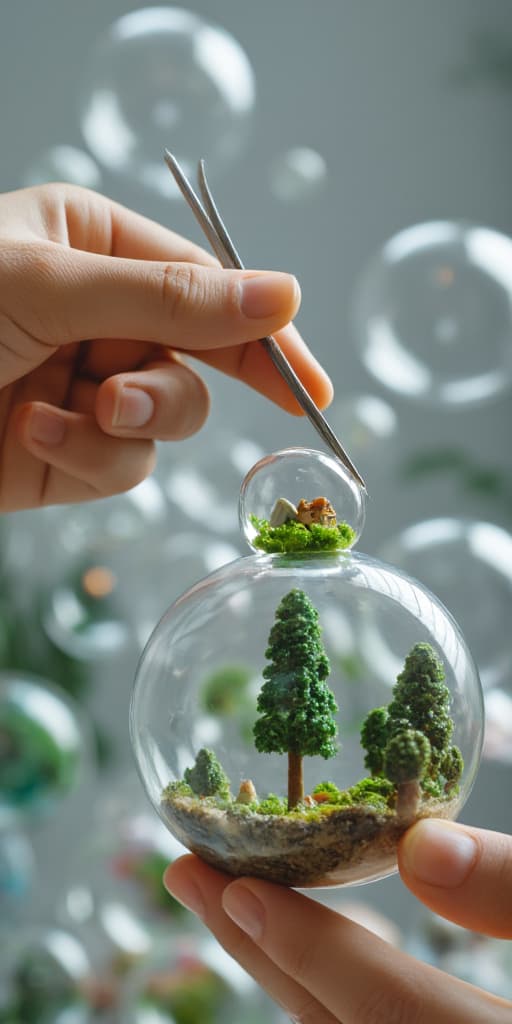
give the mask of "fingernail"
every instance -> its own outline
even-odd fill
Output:
[[[478,850],[476,842],[471,835],[452,823],[436,820],[422,820],[413,826],[404,838],[402,848],[402,861],[408,874],[424,884],[447,888],[455,888],[463,883],[470,873],[476,861]]]
[[[35,442],[50,446],[57,446],[63,441],[66,430],[66,424],[64,418],[49,411],[41,409],[37,409],[33,411],[29,421],[29,431],[31,439]]]
[[[193,880],[189,878],[180,878],[178,882],[172,878],[169,882],[166,874],[163,879],[164,885],[169,894],[173,897],[187,909],[196,914],[199,918],[203,918],[205,913],[205,906],[203,898],[199,888]]]
[[[147,392],[137,387],[124,386],[118,394],[112,418],[112,426],[124,428],[137,428],[146,425],[150,420],[154,412],[154,402]]]
[[[280,273],[273,274],[263,274],[243,279],[241,283],[241,296],[240,303],[242,313],[247,317],[253,319],[270,317],[280,312],[290,302],[297,304],[300,296],[299,282],[291,275]]]
[[[257,942],[262,936],[264,923],[264,907],[260,901],[246,886],[235,883],[225,889],[223,895],[223,908],[230,918],[245,932]]]

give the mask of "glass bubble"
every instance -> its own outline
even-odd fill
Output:
[[[125,1024],[227,1024],[232,1021],[238,1024],[260,1024],[263,1020],[271,1024],[284,1024],[288,1019],[224,950],[208,936],[188,935],[174,936],[172,947],[167,941],[157,945],[150,956],[127,980],[121,999],[121,1018]]]
[[[432,404],[459,407],[475,404],[495,397],[509,388],[512,380],[512,240],[494,230],[469,224],[443,221],[420,224],[406,229],[388,241],[367,268],[358,288],[355,301],[355,326],[360,355],[368,371],[381,383],[398,393]]]
[[[396,412],[389,404],[379,397],[371,394],[360,394],[349,396],[343,396],[335,400],[329,411],[329,420],[334,431],[342,440],[352,459],[365,478],[384,472],[390,466],[398,424]]]
[[[248,874],[299,887],[337,886],[379,878],[395,870],[397,838],[417,815],[455,817],[466,800],[477,770],[482,740],[483,707],[477,671],[462,635],[444,607],[416,581],[364,555],[345,551],[315,555],[254,555],[242,558],[199,582],[175,602],[156,628],[139,663],[131,704],[130,731],[140,775],[155,808],[177,839],[209,862],[233,875]],[[337,612],[356,638],[363,638],[367,621],[376,622],[393,649],[399,649],[406,674],[400,700],[411,705],[403,717],[380,710],[391,702],[393,678],[382,680],[379,665],[366,665],[363,677],[348,670],[332,649],[327,631],[319,642],[317,624]],[[255,717],[249,735],[241,730],[238,716],[210,713],[218,728],[210,741],[204,738],[201,709],[205,680],[226,665],[245,665],[250,676],[272,682],[265,699],[258,705],[260,728]],[[431,703],[437,710],[432,746],[428,746],[422,708]],[[419,678],[427,688],[418,705],[404,691],[411,685],[417,694]],[[359,732],[368,715],[371,720],[366,737],[366,763]],[[403,762],[405,775],[418,774],[411,789],[398,780]],[[378,776],[383,760],[396,782]],[[332,662],[328,684],[324,655]],[[430,694],[429,676],[439,678]],[[298,784],[303,768],[304,796]]]
[[[101,186],[101,174],[97,165],[89,154],[73,146],[67,145],[56,145],[39,154],[26,170],[22,176],[23,183],[28,186],[43,184],[49,182],[67,182],[91,189],[98,190]]]
[[[484,690],[499,687],[512,688],[512,672],[510,658],[510,621],[512,609],[512,536],[503,528],[488,522],[447,517],[427,520],[412,525],[382,545],[379,554],[382,558],[418,579],[437,595],[456,618],[467,639],[477,664]]]
[[[76,706],[62,691],[46,680],[27,674],[5,671],[0,674],[0,816],[15,813],[30,816],[47,811],[71,792],[75,792],[90,762],[90,740],[86,726]]]
[[[171,150],[188,174],[193,172],[199,157],[205,157],[209,169],[218,170],[229,165],[242,147],[255,100],[255,81],[247,55],[231,34],[221,27],[211,24],[189,10],[170,6],[153,6],[129,12],[114,22],[99,39],[90,57],[81,114],[82,132],[89,148],[99,162],[110,170],[128,176],[167,197],[180,194],[163,159],[164,146]]]
[[[239,506],[239,521],[242,532],[247,542],[254,551],[258,550],[255,540],[258,534],[258,524],[253,520],[270,520],[277,503],[281,498],[295,507],[302,500],[309,502],[320,497],[326,497],[335,509],[338,522],[347,523],[356,534],[350,544],[356,543],[363,529],[365,517],[365,493],[337,460],[328,454],[305,448],[288,448],[264,457],[248,472],[242,483]]]
[[[3,958],[2,983],[0,990],[0,1016],[14,1024],[89,1024],[94,1019],[89,1002],[88,991],[91,970],[87,952],[75,936],[56,927],[39,927],[18,932],[10,941]]]
[[[327,165],[323,156],[311,147],[294,147],[278,157],[271,166],[270,179],[271,189],[276,198],[288,202],[295,202],[307,199],[318,192],[325,183],[327,176]]]
[[[13,919],[17,917],[26,904],[33,885],[35,873],[35,865],[33,849],[27,837],[21,832],[7,826],[0,830],[0,931],[7,926],[11,928]]]

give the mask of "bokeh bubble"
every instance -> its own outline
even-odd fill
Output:
[[[367,370],[380,382],[395,392],[426,403],[454,407],[463,407],[492,399],[509,389],[512,381],[512,240],[489,228],[464,223],[435,221],[409,227],[390,239],[370,262],[356,291],[354,311],[356,338],[360,355]]]
[[[418,579],[440,599],[459,623],[477,663],[484,690],[502,687],[510,692],[512,687],[512,666],[510,656],[510,624],[512,612],[512,536],[503,528],[489,522],[446,517],[426,520],[410,526],[380,546],[379,555],[383,559]],[[381,649],[381,654],[386,661],[385,651]]]
[[[98,40],[90,56],[81,114],[82,132],[89,148],[99,162],[113,172],[125,175],[166,197],[180,194],[163,160],[164,146],[172,151],[188,174],[192,173],[200,156],[206,159],[209,170],[227,167],[241,149],[255,101],[255,83],[251,65],[243,48],[229,32],[186,9],[170,6],[151,6],[127,13],[113,23]]]
[[[273,163],[270,170],[270,182],[271,190],[275,197],[283,201],[292,203],[307,200],[321,190],[327,178],[327,165],[323,156],[311,147],[301,146],[292,148],[279,156]]]
[[[27,904],[33,885],[36,871],[34,852],[31,844],[27,836],[17,829],[7,826],[0,828],[0,931],[12,925],[13,919],[17,919]]]
[[[52,182],[67,182],[95,190],[101,188],[101,171],[91,156],[82,150],[70,145],[55,145],[39,154],[26,169],[22,176],[22,180],[25,185],[30,186]]]
[[[504,999],[512,999],[512,943],[484,935],[465,929],[460,926],[433,914],[423,912],[415,928],[406,939],[405,948],[408,953],[450,975]]]
[[[86,723],[74,702],[50,682],[35,676],[15,672],[3,671],[0,675],[0,816],[16,814],[31,817],[48,811],[68,795],[75,792],[90,767],[90,739]]]
[[[17,1024],[89,1024],[94,1020],[92,1007],[89,1002],[89,988],[91,981],[91,966],[87,951],[76,937],[70,933],[52,925],[25,928],[12,937],[2,956],[2,983],[0,987],[0,1013],[5,1020]]]

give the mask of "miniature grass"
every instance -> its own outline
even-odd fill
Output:
[[[252,542],[255,547],[269,553],[295,553],[342,550],[352,546],[356,536],[355,531],[345,522],[339,523],[333,527],[329,527],[314,523],[308,526],[291,519],[279,526],[271,527],[267,519],[260,519],[255,516],[251,516],[251,522],[258,532]]]

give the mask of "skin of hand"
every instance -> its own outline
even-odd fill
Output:
[[[143,479],[154,467],[154,439],[179,440],[199,430],[208,414],[209,395],[200,375],[187,363],[190,355],[251,386],[288,411],[299,415],[301,411],[258,339],[272,332],[318,407],[324,408],[333,397],[330,381],[290,322],[300,304],[300,291],[295,277],[282,273],[222,270],[209,254],[191,242],[94,192],[70,185],[54,184],[0,195],[0,512],[102,497],[128,489]]]
[[[300,893],[253,878],[232,879],[189,854],[171,864],[163,878],[168,891],[201,918],[225,948],[250,973],[289,1014],[292,1020],[304,1024],[492,1024],[511,1024],[512,1004],[410,957],[361,926]],[[418,821],[402,838],[399,848],[399,866],[402,879],[415,896],[440,915],[476,932],[512,940],[512,837],[434,819]]]

